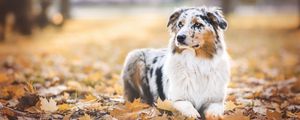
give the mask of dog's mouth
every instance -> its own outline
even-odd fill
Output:
[[[178,46],[180,48],[190,48],[197,49],[201,47],[201,45],[199,44],[193,45],[191,46],[187,44],[183,44],[178,42],[176,42],[176,46]]]
[[[196,45],[191,46],[196,49],[200,48],[200,44],[196,44]]]

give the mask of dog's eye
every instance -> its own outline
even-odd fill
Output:
[[[180,21],[178,24],[179,29],[180,28],[183,27],[183,23]]]
[[[194,26],[196,28],[204,27],[203,26],[203,24],[199,23],[195,23]]]

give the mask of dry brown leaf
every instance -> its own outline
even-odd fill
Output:
[[[1,108],[3,109],[0,109],[0,113],[2,113],[0,115],[4,115],[5,117],[5,115],[10,116],[16,116],[14,112],[9,109],[5,108]]]
[[[0,73],[0,83],[5,83],[10,81],[7,76],[8,75],[4,73]]]
[[[167,100],[162,101],[160,98],[159,98],[155,104],[157,107],[158,108],[164,110],[171,111],[172,112],[176,112],[176,110],[172,105],[171,101]]]
[[[135,99],[133,102],[129,102],[127,101],[126,100],[125,105],[123,105],[119,106],[110,112],[110,114],[114,117],[118,118],[119,119],[136,119],[140,117],[143,117],[139,115],[142,113],[147,113],[145,112],[151,110],[151,107],[150,109],[146,109],[150,107],[149,105],[141,102],[139,97],[139,99]]]
[[[144,109],[151,106],[147,105],[149,104],[143,103],[142,104],[140,97],[139,99],[135,99],[132,103],[127,101],[125,103],[125,107],[130,110],[132,111]]]
[[[40,98],[41,104],[41,108],[43,111],[52,113],[57,111],[58,110],[57,103],[51,98],[50,97],[49,101],[45,98]]]
[[[39,107],[35,106],[31,106],[33,107],[30,107],[24,110],[31,113],[42,113],[42,111]]]
[[[271,120],[281,120],[281,113],[277,112],[278,111],[273,111],[267,110],[266,113],[268,119]]]
[[[235,102],[236,100],[236,96],[232,94],[230,95],[228,95],[226,99],[228,101],[230,101]]]
[[[300,112],[296,113],[293,113],[289,111],[285,114],[289,117],[294,118],[300,118]]]
[[[124,120],[128,119],[132,120],[130,119],[134,120],[132,119],[137,119],[138,117],[139,111],[129,111],[125,109],[114,109],[114,110],[110,112],[110,116],[111,115],[116,118],[119,119],[123,119],[121,120],[125,119]]]
[[[0,89],[0,97],[4,98],[8,97],[12,97],[18,99],[25,95],[25,92],[24,85],[18,84],[20,85],[13,85],[1,86]]]
[[[225,109],[228,110],[234,110],[236,108],[240,108],[244,106],[242,105],[237,105],[233,102],[231,101],[227,101],[225,104]]]
[[[245,116],[241,110],[238,110],[236,111],[232,114],[228,115],[224,115],[224,120],[250,120],[250,117],[249,116]]]
[[[291,90],[292,92],[296,93],[300,93],[300,78],[298,78],[298,80],[292,85]]]

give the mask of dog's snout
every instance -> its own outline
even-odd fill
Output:
[[[184,43],[185,38],[186,40],[186,35],[178,35],[177,37],[177,41],[180,43]]]

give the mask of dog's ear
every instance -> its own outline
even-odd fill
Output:
[[[218,27],[222,29],[222,30],[226,30],[227,26],[227,21],[226,21],[220,8],[216,7],[211,7],[213,8],[209,8],[207,11],[207,16],[210,21],[210,22],[214,27]]]
[[[171,31],[174,32],[176,28],[176,23],[181,14],[187,9],[185,8],[178,8],[170,15],[169,20],[167,25],[168,29],[169,27]]]

